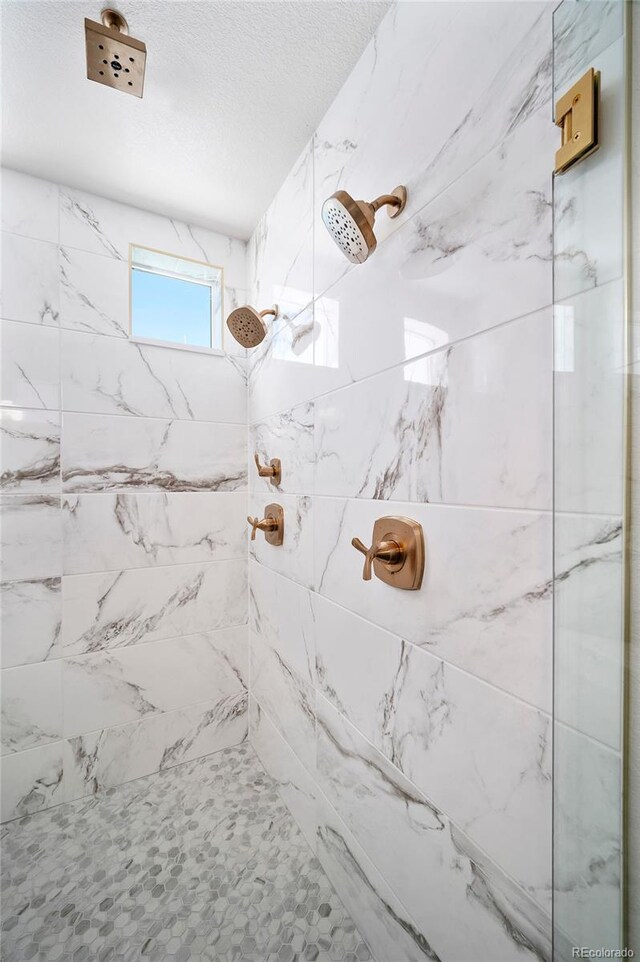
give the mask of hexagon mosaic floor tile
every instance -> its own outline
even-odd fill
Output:
[[[249,746],[241,746],[124,785],[89,800],[83,799],[8,823],[2,830],[2,959],[6,962],[41,960],[52,962],[280,962],[367,962],[371,955],[281,799],[272,779],[267,775]]]

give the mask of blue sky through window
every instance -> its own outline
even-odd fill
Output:
[[[132,272],[132,335],[137,336],[195,346],[211,347],[211,319],[212,315],[211,288],[206,285],[134,268]]]

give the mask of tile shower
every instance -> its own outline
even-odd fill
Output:
[[[591,261],[605,266],[595,285],[579,255],[569,215],[553,246],[552,4],[400,3],[393,6],[247,243],[11,171],[3,171],[2,413],[3,688],[2,805],[8,959],[109,958],[490,962],[566,960],[561,940],[552,952],[553,578],[568,592],[585,592],[585,578],[619,563],[621,527],[609,503],[572,504],[554,553],[554,303],[594,286],[593,298],[615,297],[621,274],[606,256],[616,227],[614,211]],[[128,341],[128,246],[131,242],[224,266],[226,310],[243,303],[281,308],[262,345],[247,354],[230,341],[218,356]],[[336,250],[319,217],[323,200],[340,187],[372,197],[400,182],[410,199],[402,218],[377,218],[378,249],[367,263],[353,268]],[[366,580],[351,538],[367,540],[381,515],[410,517],[423,526],[427,551],[423,589],[408,593]],[[595,56],[616,61],[621,43],[620,3],[599,3],[569,43],[556,23],[556,83],[585,69]],[[247,549],[247,513],[259,518],[274,500],[285,509],[285,543],[276,549],[259,534]],[[611,747],[611,718],[575,717],[566,730],[584,746],[593,734]],[[256,476],[252,453],[283,462],[280,483]],[[607,900],[616,881],[593,873],[589,897]],[[593,760],[596,782],[618,758],[608,749]],[[82,865],[75,880],[61,869],[76,857]],[[42,877],[29,877],[30,842]],[[567,871],[565,899],[578,883]]]

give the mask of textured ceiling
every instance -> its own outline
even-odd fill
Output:
[[[83,17],[99,21],[103,4],[73,0],[2,0],[2,161],[6,166],[247,238],[366,45],[390,3],[329,0],[125,0],[117,7],[127,17],[131,35],[146,42],[148,52],[144,99],[140,100],[86,80]]]

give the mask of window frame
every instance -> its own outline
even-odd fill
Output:
[[[224,266],[211,263],[179,254],[151,247],[140,243],[130,242],[128,249],[128,270],[129,300],[127,333],[129,342],[219,356],[225,356],[225,283]],[[146,272],[189,282],[214,289],[210,283],[169,271],[165,271],[151,267],[134,265],[134,248],[214,269],[220,272],[220,347],[185,344],[173,341],[141,336],[133,333],[133,269],[142,270]],[[214,316],[212,310],[210,321],[210,335],[212,344],[214,340]]]

